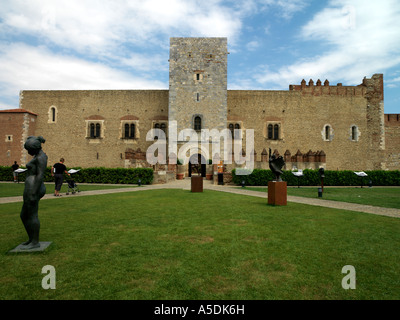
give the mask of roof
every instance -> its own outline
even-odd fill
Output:
[[[0,110],[0,113],[27,113],[37,116],[39,115],[28,110],[22,109],[18,108],[20,109],[14,109]]]

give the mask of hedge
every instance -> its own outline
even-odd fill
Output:
[[[79,172],[71,176],[76,183],[90,183],[113,184],[137,184],[139,179],[141,180],[141,184],[151,184],[153,180],[153,169],[149,168],[111,168],[97,167],[95,168],[74,168],[81,170]],[[10,166],[0,166],[0,181],[13,181],[13,173]],[[47,167],[46,170],[44,180],[46,182],[54,182],[54,179],[51,175],[51,167]],[[19,174],[19,181],[24,183],[26,174],[25,173]]]
[[[363,171],[369,176],[361,178],[356,175],[354,171],[346,170],[339,171],[333,170],[325,170],[324,186],[353,186],[368,185],[369,181],[371,180],[373,186],[400,186],[400,171],[396,170],[392,171],[377,170],[367,171]],[[232,179],[235,184],[241,185],[243,180],[247,186],[267,186],[269,181],[274,180],[274,175],[271,170],[261,169],[254,169],[250,175],[235,175],[235,168],[232,171]],[[298,182],[302,186],[317,186],[322,184],[318,170],[313,170],[307,169],[303,171],[303,176],[299,178],[292,174],[292,171],[283,171],[282,180],[287,182],[287,185],[292,186],[297,186]]]

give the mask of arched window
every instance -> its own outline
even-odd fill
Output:
[[[327,125],[325,127],[325,140],[330,140],[330,127],[331,126]]]
[[[165,123],[161,123],[160,128],[165,134],[166,131],[166,127]]]
[[[201,130],[202,126],[202,120],[200,116],[196,116],[194,119],[194,130],[199,131]]]
[[[130,137],[130,133],[129,131],[130,127],[129,124],[125,124],[124,129],[125,127],[125,132],[124,136],[125,138],[129,138]]]
[[[231,135],[233,139],[234,130],[234,126],[231,122],[228,127],[231,132]]]
[[[56,120],[56,111],[55,107],[52,107],[51,110],[51,116],[52,122],[55,122]]]
[[[273,139],[273,126],[274,125],[270,124],[268,126],[268,139]]]
[[[129,137],[132,139],[136,138],[135,137],[135,131],[136,127],[135,129],[135,124],[132,123],[130,126],[130,133]]]
[[[241,137],[240,131],[235,131],[235,135],[234,138],[236,139],[240,139]],[[235,125],[235,130],[240,130],[240,126],[237,122]]]
[[[49,109],[48,114],[48,123],[56,123],[57,121],[57,108],[55,106],[51,106]]]
[[[351,131],[351,137],[352,141],[357,141],[358,139],[358,133],[357,126],[352,126]]]
[[[98,123],[96,124],[96,128],[95,137],[97,138],[101,137],[100,136],[101,125]]]
[[[276,140],[280,139],[279,138],[279,126],[280,125],[276,124],[274,126],[274,135],[273,139]]]
[[[90,125],[90,138],[95,138],[95,125],[96,124],[92,123]]]

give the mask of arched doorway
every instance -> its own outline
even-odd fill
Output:
[[[191,177],[192,173],[193,171],[194,173],[194,167],[198,165],[199,165],[201,171],[201,175],[202,177],[206,177],[206,161],[204,157],[200,154],[195,154],[191,156],[189,160],[188,171],[188,176]]]

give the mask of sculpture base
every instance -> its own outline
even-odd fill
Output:
[[[287,204],[287,182],[283,181],[269,181],[268,184],[268,204],[271,205],[286,206]]]
[[[191,192],[203,192],[203,177],[201,176],[192,176],[191,179]]]
[[[39,245],[41,246],[34,248],[26,250],[28,249],[23,249],[27,247],[26,246],[22,244],[19,245],[15,248],[9,251],[9,253],[26,253],[37,252],[41,252],[45,250],[49,247],[52,242],[39,242]]]

